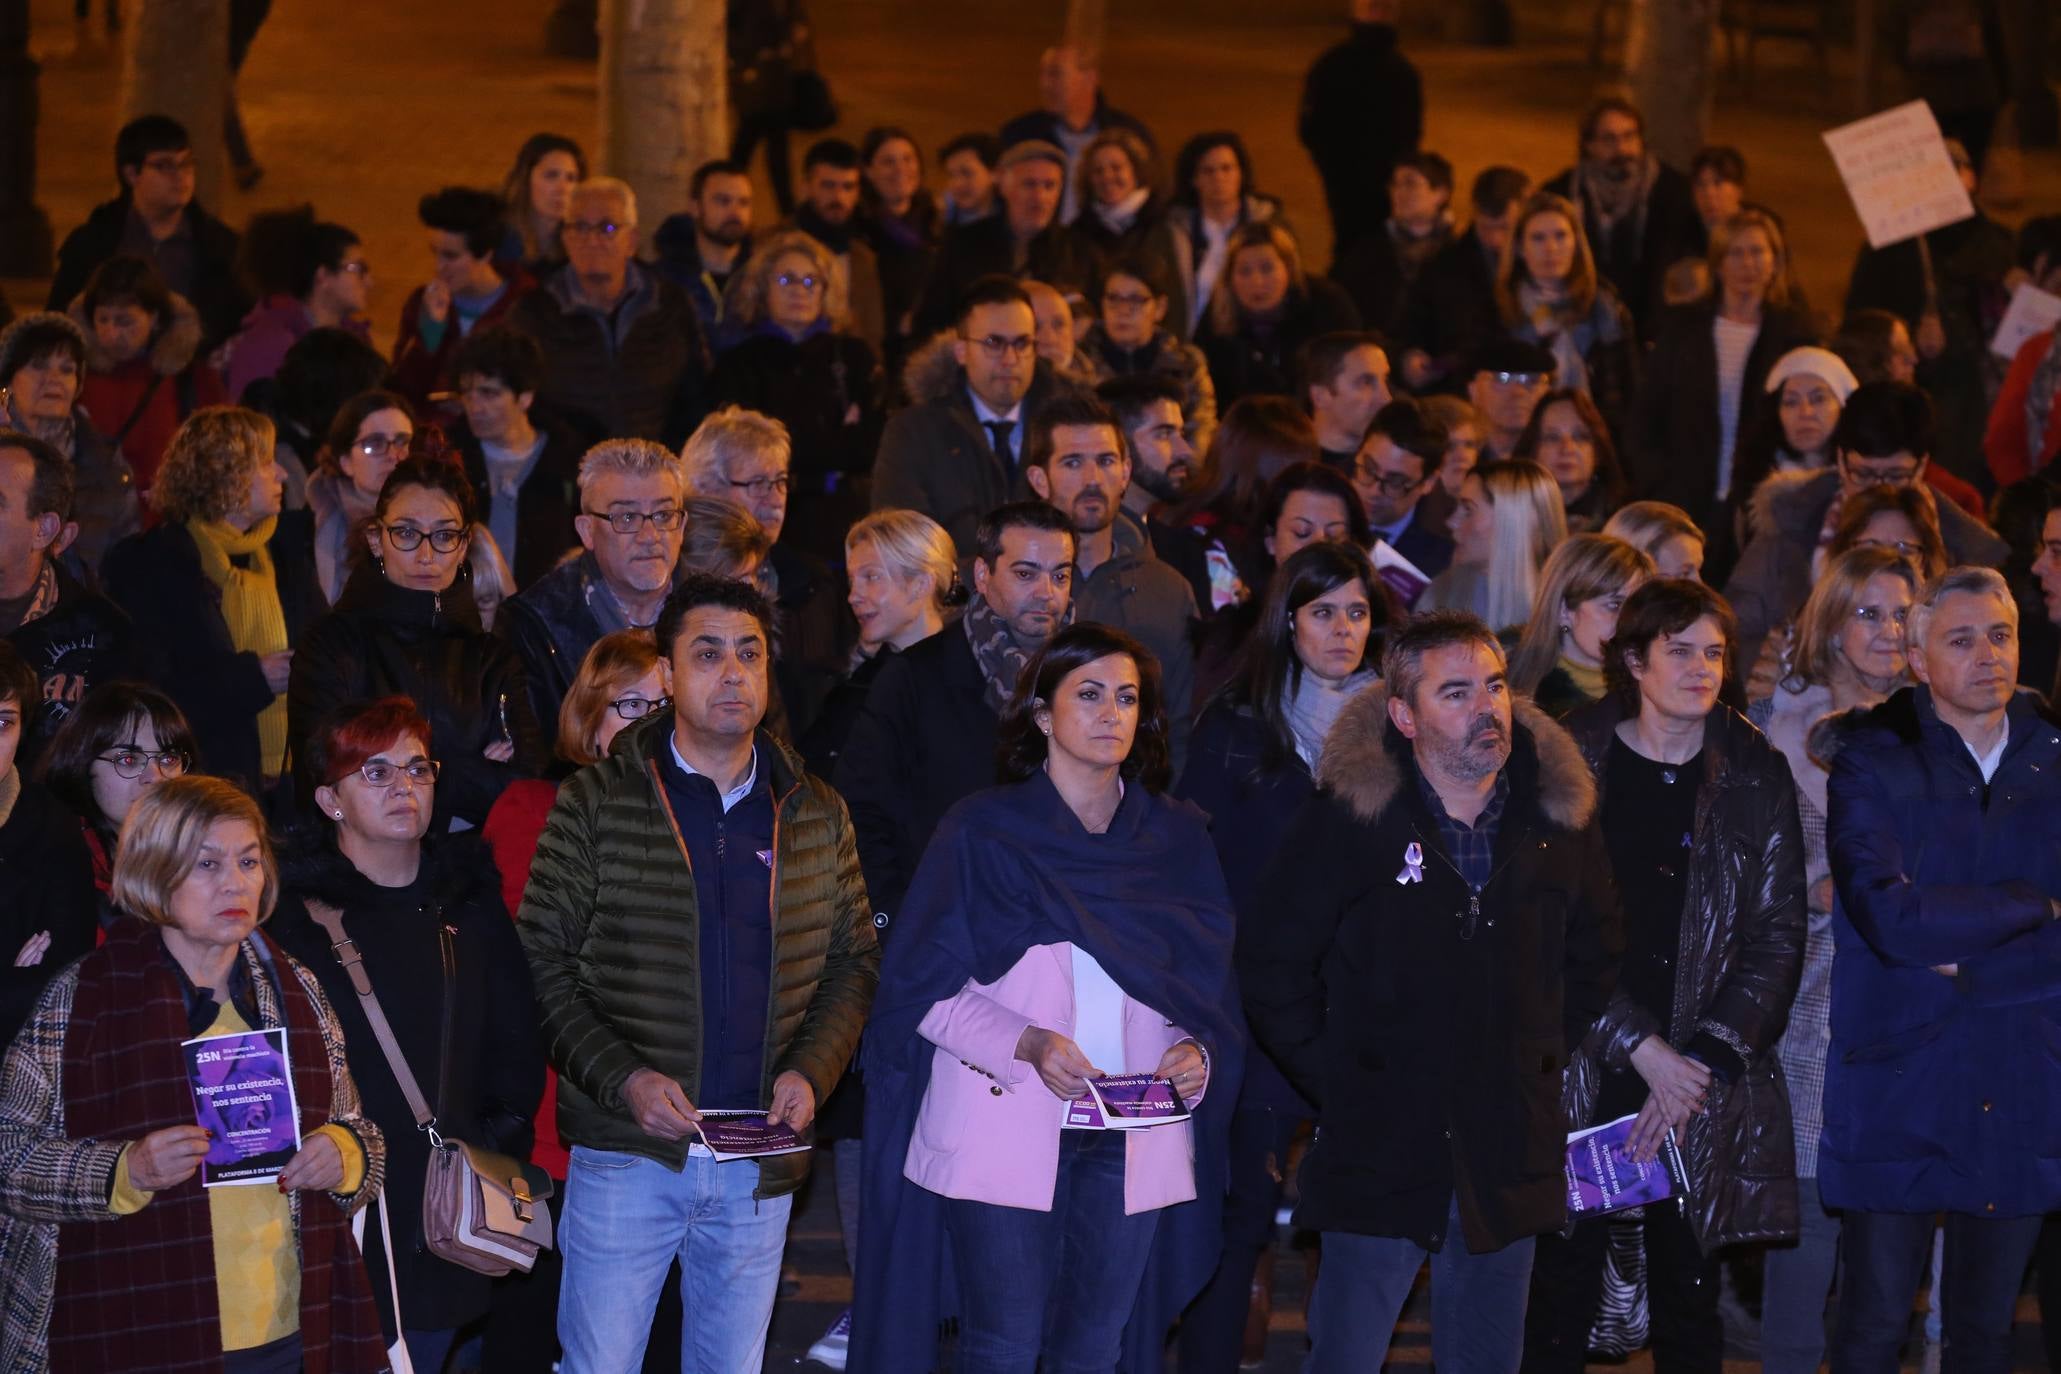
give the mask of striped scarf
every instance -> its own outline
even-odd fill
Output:
[[[270,516],[243,532],[224,522],[190,519],[186,526],[196,545],[204,574],[220,593],[220,609],[236,651],[265,655],[290,648],[285,618],[268,544],[277,520]],[[287,699],[281,693],[257,715],[262,773],[268,778],[279,775],[283,765],[287,731]]]

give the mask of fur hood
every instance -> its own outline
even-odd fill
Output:
[[[1405,783],[1407,743],[1387,718],[1389,691],[1385,682],[1376,682],[1347,703],[1326,738],[1317,778],[1319,785],[1345,802],[1357,819],[1372,823],[1381,817]],[[1589,823],[1597,807],[1596,783],[1571,733],[1522,696],[1514,698],[1511,763],[1518,766],[1525,757],[1535,762],[1537,806],[1550,822],[1575,831]]]
[[[1771,533],[1790,538],[1804,538],[1814,546],[1818,532],[1812,525],[1813,519],[1821,519],[1824,510],[1838,487],[1837,469],[1814,469],[1800,469],[1771,472],[1753,491],[1748,504],[1748,529],[1755,534]]]
[[[184,296],[171,292],[170,318],[162,326],[146,354],[152,371],[166,378],[177,377],[194,363],[202,342],[202,326],[197,311]],[[118,366],[99,345],[84,306],[84,297],[83,292],[70,303],[68,314],[85,337],[88,370],[99,373],[114,372]]]
[[[902,384],[911,403],[918,405],[944,398],[965,386],[964,373],[954,354],[955,333],[951,328],[939,332],[911,351],[903,369]],[[1033,387],[1042,379],[1049,386],[1087,390],[1093,386],[1092,378],[1081,372],[1057,373],[1040,357],[1035,364]]]

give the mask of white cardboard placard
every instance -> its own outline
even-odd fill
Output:
[[[1874,248],[1882,248],[1972,216],[1976,211],[1955,169],[1932,111],[1919,99],[1821,134]]]

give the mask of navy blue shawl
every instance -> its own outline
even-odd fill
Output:
[[[929,1080],[934,1048],[916,1029],[933,1004],[957,994],[968,983],[999,980],[1033,946],[1067,941],[1084,948],[1133,999],[1154,1008],[1197,1039],[1210,1055],[1212,1080],[1193,1122],[1197,1199],[1163,1209],[1141,1290],[1125,1333],[1123,1369],[1158,1374],[1167,1331],[1214,1272],[1221,1246],[1229,1125],[1244,1061],[1244,1030],[1232,960],[1234,915],[1203,817],[1192,806],[1129,786],[1106,834],[1089,835],[1042,771],[1027,781],[975,793],[948,812],[926,850],[896,919],[862,1046],[867,1093],[861,1239],[849,1369],[855,1374],[919,1374],[938,1365],[938,1323],[948,1315],[943,1198],[903,1179],[905,1154]]]

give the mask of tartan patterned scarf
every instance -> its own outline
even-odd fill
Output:
[[[223,1366],[209,1200],[197,1175],[158,1194],[140,1211],[115,1221],[62,1223],[48,1341],[52,1374],[182,1371],[212,1374]],[[195,1121],[180,1043],[190,1037],[183,991],[155,927],[125,916],[83,964],[64,1044],[63,1079],[66,1131],[72,1138],[137,1139],[153,1131]],[[366,1275],[343,1210],[324,1193],[294,1194],[301,1265],[300,1324],[307,1374],[373,1374],[387,1364]],[[329,1060],[316,1007],[269,939],[258,933],[244,947],[243,958],[271,965],[254,969],[262,1024],[286,1027],[303,1136],[330,1119]]]

